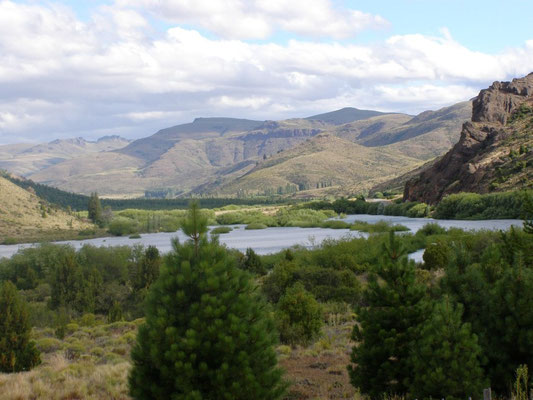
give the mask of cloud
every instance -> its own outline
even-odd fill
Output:
[[[93,139],[103,134],[119,134],[132,138],[149,135],[159,129],[189,121],[198,116],[228,116],[258,119],[277,119],[310,115],[347,106],[414,113],[468,99],[492,82],[525,75],[533,70],[533,40],[499,54],[488,54],[472,51],[458,43],[449,32],[443,31],[442,36],[409,35],[393,36],[382,42],[366,45],[343,42],[324,42],[292,38],[284,44],[269,42],[252,42],[225,37],[212,37],[190,27],[175,25],[160,34],[139,7],[155,7],[150,0],[138,0],[135,7],[128,7],[126,2],[98,8],[86,22],[78,19],[70,9],[52,4],[33,3],[29,5],[0,0],[0,142],[82,136]],[[244,10],[250,15],[256,15],[249,10],[265,10],[271,30],[285,22],[293,31],[319,22],[320,15],[312,16],[313,10],[302,11],[308,19],[295,28],[297,11],[282,1],[247,1],[219,2]],[[173,2],[195,22],[208,15],[218,2]],[[317,1],[326,11],[337,12],[328,1]],[[160,12],[166,11],[170,4],[160,0]],[[220,9],[221,16],[229,11]],[[344,31],[337,26],[337,34]]]
[[[349,38],[366,29],[378,29],[387,27],[389,23],[379,15],[373,15],[356,10],[335,8],[330,0],[216,0],[139,0],[135,1],[127,0],[118,0],[117,5],[124,7],[136,6],[151,11],[154,15],[177,24],[193,24],[224,38],[233,39],[266,39],[275,32],[279,30],[305,36],[315,37],[327,37],[337,39]]]

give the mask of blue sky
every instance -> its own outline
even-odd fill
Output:
[[[0,0],[0,143],[49,141],[54,139],[81,136],[92,139],[111,134],[134,138],[146,136],[161,128],[187,122],[199,116],[225,116],[259,119],[279,119],[311,115],[348,106],[414,114],[429,109],[435,109],[469,99],[495,80],[507,80],[533,72],[533,1],[527,0],[290,0],[80,0],[76,1],[58,0]]]

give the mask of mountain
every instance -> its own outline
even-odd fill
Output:
[[[173,147],[178,141],[188,139],[195,140],[210,139],[249,131],[259,127],[261,122],[252,120],[228,118],[197,118],[191,123],[179,125],[161,130],[149,137],[137,140],[118,152],[139,158],[148,162],[157,160],[162,155]]]
[[[67,160],[85,155],[90,154],[115,150],[125,146],[131,141],[117,136],[106,136],[94,141],[88,141],[82,138],[77,138],[61,140],[55,140],[48,143],[35,145],[29,144],[24,144],[6,145],[0,146],[0,169],[5,169],[16,174],[26,176],[36,172]]]
[[[189,194],[222,194],[235,197],[244,191],[251,193],[282,191],[279,187],[295,186],[307,196],[361,189],[370,187],[370,182],[382,182],[384,176],[394,177],[410,167],[414,168],[448,150],[458,138],[461,124],[469,118],[469,102],[464,102],[441,110],[426,112],[414,117],[406,114],[387,113],[349,108],[305,118],[296,118],[278,121],[259,121],[229,118],[199,118],[190,123],[163,129],[148,137],[136,140],[119,149],[91,154],[84,154],[50,165],[26,175],[33,180],[65,190],[88,194],[93,191],[108,197],[135,197],[150,193],[172,193],[185,196]],[[328,147],[327,140],[312,140],[320,135],[326,135],[332,141]],[[317,150],[309,153],[308,141],[314,145]],[[340,159],[346,160],[346,171],[342,170]],[[287,159],[287,157],[306,161],[302,164]],[[317,171],[314,165],[320,165],[323,171]],[[276,166],[265,167],[276,160]],[[384,164],[378,166],[373,159]],[[325,156],[331,159],[324,163]]]
[[[91,224],[84,222],[56,207],[52,206],[29,191],[25,190],[6,179],[0,176],[0,243],[9,238],[18,239],[32,237],[37,238],[41,238],[48,233],[53,233],[58,236],[62,232],[74,232],[95,227]]]
[[[463,191],[483,193],[521,188],[533,188],[533,72],[525,77],[508,82],[495,82],[487,89],[482,90],[473,103],[471,121],[464,123],[459,140],[439,161],[425,169],[417,176],[406,183],[404,194],[404,200],[416,200],[434,204],[446,195]]]
[[[355,121],[364,120],[373,117],[383,115],[391,115],[391,113],[385,113],[376,111],[368,110],[362,110],[355,108],[347,107],[335,111],[316,115],[305,118],[308,120],[317,120],[322,121],[326,123],[336,125],[340,125]]]

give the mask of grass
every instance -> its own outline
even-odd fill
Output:
[[[67,334],[63,340],[56,339],[51,328],[34,329],[33,335],[41,352],[42,364],[31,371],[13,374],[0,374],[0,399],[128,399],[127,377],[130,367],[129,353],[136,338],[136,330],[142,319],[130,322],[117,322],[110,324],[103,324],[97,321],[95,326],[79,326],[74,323],[67,325]]]
[[[41,241],[75,239],[81,230],[96,229],[94,225],[57,207],[51,205],[40,199],[32,193],[21,188],[0,176],[0,237],[5,238],[1,241],[6,244]]]
[[[0,374],[0,399],[126,399],[130,399],[128,394],[127,377],[131,366],[130,351],[136,339],[137,328],[144,321],[141,319],[129,322],[105,323],[100,319],[87,315],[67,325],[67,334],[62,340],[55,337],[53,328],[34,329],[32,334],[41,352],[42,364],[30,371],[13,374]],[[353,324],[353,315],[346,306],[340,310],[327,306],[324,315],[326,323],[317,341],[306,347],[294,347],[280,345],[276,348],[280,364],[286,371],[286,377],[292,384],[285,399],[301,399],[353,398],[356,392],[349,382],[346,366],[349,362],[349,354],[352,344],[349,337]]]

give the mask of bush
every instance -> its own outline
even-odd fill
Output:
[[[276,318],[279,329],[281,342],[293,345],[298,344],[306,345],[317,337],[323,324],[322,308],[311,293],[307,292],[301,283],[298,283],[287,290],[285,294],[279,301],[276,313]]]
[[[350,224],[344,221],[338,220],[328,220],[321,223],[320,227],[324,228],[333,229],[350,229]]]
[[[233,230],[231,227],[227,226],[219,226],[221,227],[216,227],[211,230],[210,233],[214,235],[224,234],[228,233]]]
[[[138,232],[138,225],[136,221],[125,217],[115,217],[109,225],[108,231],[112,234],[117,236],[129,235]]]
[[[444,243],[440,242],[430,243],[426,248],[424,252],[423,257],[425,269],[432,270],[441,269],[445,268],[448,264],[450,257],[450,250],[449,246]]]
[[[264,224],[260,223],[250,223],[252,224],[248,224],[245,228],[247,230],[256,230],[265,229],[268,227]]]
[[[57,350],[61,349],[63,343],[59,340],[54,338],[43,338],[38,340],[37,339],[36,345],[39,350],[45,353],[49,353],[54,352]]]

